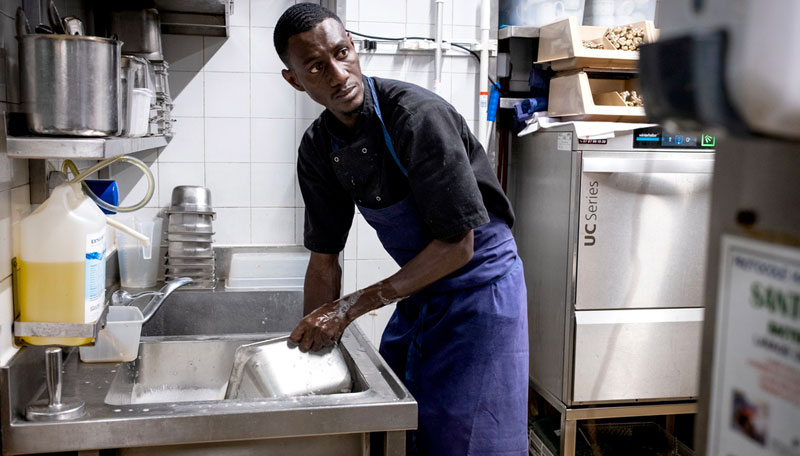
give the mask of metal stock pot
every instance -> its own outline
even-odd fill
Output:
[[[120,65],[121,41],[99,37],[46,34],[29,34],[18,36],[20,55],[20,76],[23,98],[23,108],[27,114],[29,129],[34,133],[47,135],[92,136],[117,136],[121,130],[120,115]]]

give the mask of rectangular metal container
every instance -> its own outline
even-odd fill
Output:
[[[329,347],[317,352],[303,352],[287,337],[279,338],[241,346],[236,353],[226,396],[230,399],[243,398],[284,397],[324,394],[346,393],[351,391],[353,382],[346,362],[342,352],[338,345]]]

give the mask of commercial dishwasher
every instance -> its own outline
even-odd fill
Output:
[[[658,127],[633,130],[602,139],[578,138],[571,123],[513,139],[509,192],[518,218],[514,228],[528,288],[528,304],[531,386],[562,413],[562,449],[574,448],[575,421],[580,419],[694,412],[697,392],[703,312],[703,288],[715,139],[712,135],[667,133]]]

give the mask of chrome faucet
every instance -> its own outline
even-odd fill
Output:
[[[141,298],[151,296],[152,297],[142,310],[143,316],[143,324],[148,322],[171,293],[180,287],[191,282],[192,278],[183,277],[167,282],[159,291],[148,291],[132,294],[125,290],[118,290],[113,293],[111,297],[111,305],[120,306],[126,306]]]

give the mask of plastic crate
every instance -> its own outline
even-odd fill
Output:
[[[600,424],[584,423],[579,427],[580,431],[576,444],[576,456],[619,455],[654,456],[694,456],[694,451],[689,448],[657,424],[652,422],[637,422],[635,423],[618,423]],[[593,449],[591,442],[595,442],[595,448]]]

